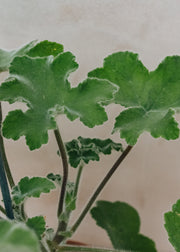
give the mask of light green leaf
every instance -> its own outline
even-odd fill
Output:
[[[1,49],[0,50],[0,72],[7,71],[9,68],[10,64],[15,57],[18,56],[22,56],[26,54],[36,43],[36,41],[33,41],[29,43],[21,48],[20,48],[16,50],[8,51]]]
[[[168,233],[169,239],[169,240],[174,247],[177,252],[179,252],[180,250],[180,200],[179,200],[173,205],[172,210],[172,211],[165,213],[164,217],[165,219],[165,227]]]
[[[91,211],[92,217],[96,220],[96,224],[106,230],[107,233],[111,241],[114,248],[119,249],[129,250],[141,252],[157,252],[155,247],[155,243],[150,239],[144,236],[139,233],[140,227],[140,219],[138,214],[136,210],[132,207],[126,203],[122,202],[116,202],[112,203],[107,201],[98,201],[96,206]]]
[[[20,110],[11,111],[6,118],[3,125],[3,133],[5,137],[16,140],[25,135],[27,144],[31,150],[35,149],[48,142],[48,130],[57,128],[55,119],[58,114],[65,113],[70,120],[73,120],[79,117],[82,122],[89,127],[93,127],[102,123],[107,120],[107,115],[103,106],[103,102],[112,99],[114,93],[117,89],[114,85],[110,85],[108,81],[93,79],[87,79],[75,88],[71,88],[68,80],[69,74],[75,70],[78,66],[71,52],[59,53],[54,59],[54,56],[30,58],[26,56],[22,57],[16,57],[13,61],[9,70],[10,72],[10,77],[0,86],[0,100],[12,103],[18,101],[27,103],[28,109],[25,113]]]
[[[0,220],[0,251],[5,252],[41,252],[37,237],[34,232],[35,231],[30,230],[25,224],[21,223],[17,223],[11,222],[7,220]]]
[[[45,220],[43,216],[35,216],[37,217],[28,218],[27,223],[26,221],[26,225],[30,228],[33,229],[37,236],[39,240],[40,240],[42,236],[46,229],[46,224]]]
[[[119,90],[114,97],[114,102],[120,104],[126,108],[116,119],[116,121],[113,132],[120,131],[121,137],[126,139],[126,142],[130,145],[134,145],[137,141],[138,137],[145,131],[149,131],[154,138],[162,137],[168,140],[178,138],[179,132],[178,124],[174,118],[174,111],[179,110],[180,106],[180,57],[178,56],[166,57],[165,59],[158,67],[155,71],[149,72],[138,58],[138,55],[130,52],[119,52],[111,55],[105,59],[103,68],[99,68],[89,73],[88,77],[95,77],[106,80],[119,86]]]
[[[78,137],[78,138],[66,143],[66,147],[67,153],[69,157],[69,163],[70,163],[72,167],[76,168],[82,160],[83,161],[88,164],[90,160],[94,160],[99,161],[99,156],[102,152],[105,156],[111,154],[112,150],[121,151],[123,151],[121,143],[116,143],[114,142],[110,139],[106,139],[104,140],[95,138],[91,139],[89,138]]]
[[[13,199],[16,204],[19,204],[23,202],[26,198],[31,197],[40,197],[40,194],[43,193],[48,193],[51,191],[49,190],[55,189],[55,186],[53,182],[46,178],[36,177],[31,178],[27,177],[25,177],[21,179],[17,186],[13,187],[12,193]]]

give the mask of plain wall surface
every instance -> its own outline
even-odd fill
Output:
[[[0,48],[11,49],[16,48],[34,39],[55,41],[63,44],[65,51],[70,51],[76,56],[76,60],[79,64],[79,68],[70,78],[72,85],[76,85],[86,78],[87,73],[96,67],[102,66],[104,57],[114,52],[128,50],[138,53],[141,60],[149,70],[154,70],[167,55],[180,55],[180,19],[179,15],[180,1],[176,0],[151,0],[147,1],[141,0],[61,0],[32,0],[28,1],[20,0],[0,0]],[[147,133],[143,133],[128,156],[99,197],[99,199],[128,202],[138,210],[141,218],[141,233],[150,237],[155,241],[159,252],[173,252],[174,250],[168,241],[168,237],[164,227],[163,213],[169,211],[171,207],[180,197],[180,140],[168,141],[161,139],[154,139]],[[24,137],[17,141],[5,140],[8,159],[16,182],[23,176],[43,176],[50,172],[58,173],[62,169],[60,160],[56,153],[57,147],[54,137],[53,132],[49,132],[49,143],[38,150],[30,152],[25,144]],[[58,117],[58,123],[64,140],[68,141],[79,136],[97,137],[106,138],[110,137],[115,118],[118,114],[120,109],[119,105],[111,105],[106,109],[110,120],[102,125],[90,130],[77,120],[73,124],[64,116]],[[78,207],[79,211],[101,179],[112,165],[119,154],[114,152],[111,156],[101,157],[101,162],[91,162],[85,167]],[[27,201],[28,212],[30,216],[43,214],[46,218],[48,225],[56,228],[56,208],[58,200],[58,193],[54,191],[49,195],[43,195],[40,201],[34,199]],[[110,242],[105,232],[96,226],[94,220],[88,215],[72,238],[81,241],[98,246],[110,246]],[[3,103],[4,116],[11,109],[22,105],[11,105]],[[111,137],[116,141],[120,141],[118,132]],[[76,170],[71,169],[70,179],[74,178]],[[3,80],[8,74],[1,74],[0,79]],[[77,216],[76,210],[71,221],[75,220]]]

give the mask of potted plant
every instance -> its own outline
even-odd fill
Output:
[[[162,137],[167,140],[179,138],[179,128],[173,114],[180,109],[180,56],[166,57],[154,72],[149,72],[138,58],[137,54],[130,52],[117,52],[105,58],[103,67],[98,68],[88,73],[88,77],[76,87],[72,87],[68,79],[69,75],[78,68],[74,55],[69,52],[64,52],[62,44],[46,41],[39,42],[33,41],[19,49],[10,51],[0,50],[0,72],[9,71],[9,77],[0,85],[0,102],[7,101],[12,104],[17,101],[25,103],[28,107],[25,112],[19,109],[10,111],[6,117],[2,120],[2,109],[0,108],[1,133],[0,138],[0,182],[4,206],[0,205],[0,210],[4,216],[0,220],[0,251],[5,252],[14,251],[30,252],[86,251],[99,252],[124,251],[157,252],[155,242],[140,233],[140,218],[136,210],[125,202],[96,201],[100,193],[136,143],[139,137],[144,131],[148,131],[155,138]],[[27,145],[32,152],[48,142],[48,130],[53,130],[59,148],[58,153],[62,161],[63,174],[53,174],[50,170],[46,177],[24,177],[15,185],[6,156],[3,140],[4,137],[18,140],[21,136],[25,136]],[[125,109],[117,116],[112,133],[119,130],[121,139],[125,139],[127,146],[114,142],[110,139],[86,138],[81,136],[68,142],[63,141],[56,120],[57,116],[65,114],[69,120],[73,121],[78,118],[86,126],[90,128],[104,123],[108,118],[104,107],[112,103],[118,104]],[[101,155],[110,155],[112,151],[117,151],[119,156],[95,190],[74,224],[69,226],[69,219],[76,206],[81,176],[85,165],[91,161],[99,161]],[[97,224],[106,231],[112,243],[113,249],[109,249],[69,245],[67,241],[77,229],[89,211]],[[61,187],[57,212],[58,229],[54,230],[47,228],[44,216],[28,217],[24,207],[26,200],[31,197],[39,197],[43,193],[48,193],[60,186]],[[172,211],[165,214],[165,226],[168,232],[170,241],[178,252],[180,249],[180,201],[176,202]],[[76,168],[77,176],[75,181],[69,181],[68,176],[70,167]]]

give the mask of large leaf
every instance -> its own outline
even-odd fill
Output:
[[[23,202],[26,198],[33,197],[40,197],[40,194],[43,193],[48,193],[51,191],[49,190],[55,189],[55,186],[53,182],[46,178],[38,177],[28,178],[30,177],[25,177],[21,179],[17,186],[13,187],[12,193],[13,199],[16,204],[19,204]]]
[[[38,239],[34,232],[35,231],[30,230],[25,224],[21,223],[17,223],[11,222],[7,220],[0,220],[0,251],[5,252],[39,252],[41,251],[39,246]]]
[[[174,118],[174,110],[180,109],[180,57],[178,56],[166,57],[165,59],[158,67],[155,71],[149,72],[138,58],[138,55],[130,52],[119,52],[111,55],[105,59],[103,68],[98,68],[88,74],[91,77],[95,77],[108,80],[113,83],[119,86],[119,90],[115,95],[114,102],[120,104],[126,108],[116,119],[116,121],[113,132],[117,130],[120,131],[121,138],[125,138],[128,144],[133,145],[137,142],[138,137],[145,131],[149,131],[154,138],[161,137],[169,140],[178,138],[179,134],[179,130],[178,125]]]
[[[114,150],[119,151],[119,150],[123,151],[121,143],[116,143],[114,142],[110,139],[105,139],[105,140],[94,138],[92,139],[88,138],[78,137],[78,138],[66,143],[66,147],[67,153],[69,157],[69,163],[70,163],[72,167],[76,168],[82,160],[83,161],[88,164],[90,160],[94,160],[99,161],[99,155],[102,153],[106,155],[111,154],[112,150]]]
[[[155,244],[152,240],[146,237],[139,233],[140,227],[140,219],[138,214],[136,210],[132,207],[126,203],[122,202],[116,202],[112,203],[107,201],[98,201],[96,206],[91,211],[92,216],[96,221],[97,225],[101,227],[106,230],[114,248],[119,249],[129,250],[141,252],[156,252]]]
[[[164,218],[165,216],[165,227],[167,231],[169,236],[169,240],[174,247],[177,252],[179,252],[180,250],[180,200],[179,200],[173,205],[172,210],[172,211],[165,213]]]
[[[29,109],[25,112],[19,110],[11,111],[6,118],[3,125],[3,133],[5,137],[16,140],[21,136],[25,135],[27,144],[31,150],[38,148],[43,144],[47,143],[48,139],[48,130],[57,128],[55,119],[58,114],[65,113],[70,120],[73,120],[79,117],[82,122],[89,127],[93,127],[102,123],[107,120],[107,115],[103,106],[102,103],[113,98],[113,92],[117,91],[116,87],[107,81],[95,79],[87,79],[75,88],[71,88],[68,80],[69,74],[75,70],[78,66],[73,55],[69,52],[59,54],[55,57],[51,56],[39,58],[40,57],[31,58],[26,56],[22,57],[16,57],[13,61],[9,70],[10,72],[10,77],[0,86],[0,100],[7,101],[11,103],[18,101],[25,102]]]
[[[33,229],[37,236],[39,240],[40,240],[42,236],[46,229],[46,224],[45,220],[43,216],[34,216],[36,217],[28,218],[28,219],[26,223],[26,224],[29,228]]]

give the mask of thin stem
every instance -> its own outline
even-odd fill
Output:
[[[99,185],[93,194],[82,212],[77,220],[72,227],[70,231],[73,233],[74,233],[86,215],[95,201],[98,196],[106,184],[114,173],[118,167],[128,154],[132,148],[133,146],[128,145],[127,147],[121,155],[117,160],[109,171]]]
[[[59,200],[58,209],[57,216],[58,214],[58,219],[60,219],[60,217],[63,212],[64,200],[65,200],[66,188],[68,177],[68,161],[64,144],[63,143],[60,133],[58,129],[57,128],[54,132],[59,149],[61,155],[63,166],[63,175],[61,191]],[[59,223],[57,231],[55,236],[54,239],[57,242],[59,242],[59,240],[60,234],[59,236],[60,231],[65,231],[66,225],[67,224],[63,221],[59,221]]]
[[[74,194],[75,199],[77,196],[78,191],[79,187],[80,179],[82,174],[83,166],[84,168],[84,163],[81,162],[78,168],[78,171],[75,183]]]
[[[66,251],[73,252],[71,251],[91,252],[123,252],[123,250],[107,249],[101,248],[85,247],[79,246],[81,247],[77,246],[79,247],[75,246],[62,246],[58,248],[57,247],[56,252]]]
[[[4,208],[0,205],[0,210],[5,216],[6,214],[6,212]]]
[[[4,167],[8,181],[11,188],[15,185],[12,175],[10,170],[9,165],[7,160],[5,151],[3,138],[1,132],[0,135],[0,151],[1,153],[4,166]],[[2,107],[0,102],[0,132],[2,129]]]

